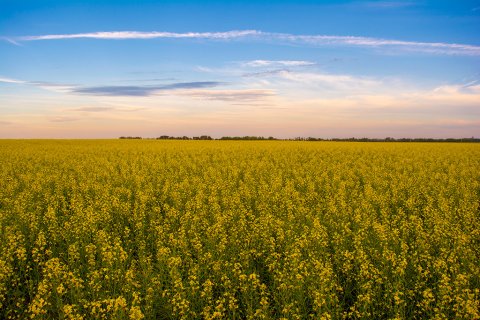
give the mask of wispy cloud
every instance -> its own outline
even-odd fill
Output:
[[[468,86],[468,89],[471,91],[469,92],[474,92],[478,94],[480,94],[480,85],[471,85],[473,86]]]
[[[480,46],[466,44],[462,44],[438,42],[422,42],[387,39],[369,37],[351,36],[323,35],[300,35],[284,33],[276,33],[253,30],[234,30],[236,31],[218,32],[191,32],[185,33],[163,32],[144,32],[130,31],[100,32],[69,34],[60,34],[27,36],[16,38],[15,41],[55,40],[88,38],[93,39],[149,39],[162,38],[185,39],[226,40],[242,39],[281,44],[293,43],[298,45],[321,46],[346,46],[370,48],[383,48],[399,50],[406,52],[419,52],[444,55],[461,55],[480,56]]]
[[[266,89],[247,89],[243,90],[204,90],[182,91],[176,93],[184,96],[188,96],[200,99],[211,100],[216,100],[232,102],[253,102],[263,100],[270,97],[275,96],[275,91]]]
[[[333,94],[350,95],[356,93],[382,90],[386,90],[386,86],[383,79],[345,74],[332,74],[314,70],[304,71],[299,71],[284,69],[277,69],[254,73],[247,73],[242,76],[246,77],[250,77],[267,79],[269,85],[284,89],[280,92],[302,92],[309,95],[327,94],[329,95]]]
[[[76,117],[64,116],[57,116],[50,119],[50,122],[69,122],[76,121],[80,120],[80,119]]]
[[[333,74],[320,73],[308,72],[295,72],[284,70],[275,74],[282,78],[296,82],[307,83],[330,84],[338,86],[338,85],[342,84],[346,86],[359,85],[371,86],[375,86],[381,84],[381,82],[377,80],[364,77],[353,76],[349,75]]]
[[[144,97],[153,95],[165,91],[187,89],[194,89],[211,88],[226,84],[224,82],[212,81],[181,82],[159,85],[130,85],[108,86],[97,86],[85,87],[69,84],[63,84],[40,81],[27,81],[4,77],[0,77],[0,83],[23,84],[57,92],[97,96],[135,96]],[[92,112],[101,110],[86,109],[82,111],[88,111]]]
[[[159,86],[106,86],[82,87],[74,88],[71,92],[73,93],[90,95],[107,96],[149,96],[162,91],[184,89],[193,89],[215,87],[223,84],[222,82],[208,81],[204,81],[200,82],[182,82]]]
[[[100,106],[96,107],[82,107],[71,109],[71,111],[86,112],[105,112],[114,110],[116,108],[110,107],[103,107]]]
[[[0,77],[0,83],[21,84],[28,85],[44,89],[51,91],[60,92],[64,92],[62,93],[69,92],[73,88],[76,86],[71,84],[66,84],[54,83],[42,81],[28,81],[16,79],[5,77]]]
[[[71,92],[73,93],[89,95],[108,96],[147,96],[152,95],[156,90],[157,92],[161,87],[149,86],[96,86],[94,87],[84,87],[74,88]]]
[[[46,90],[63,93],[67,93],[74,89],[77,86],[73,84],[57,83],[55,83],[43,81],[30,81],[25,83],[35,86]]]
[[[9,83],[22,84],[26,84],[29,82],[20,80],[10,78],[2,77],[0,77],[0,82],[5,83]]]
[[[242,63],[243,66],[248,67],[290,67],[307,66],[311,66],[316,64],[317,63],[311,61],[295,60],[251,60],[253,61],[249,61]]]
[[[167,85],[161,86],[161,90],[183,89],[187,89],[204,88],[213,87],[225,84],[226,83],[221,82],[211,81],[205,81],[201,82],[185,82],[175,83]]]
[[[358,6],[362,6],[370,8],[392,9],[402,8],[407,7],[418,5],[419,4],[414,2],[408,1],[361,1],[363,2],[354,3],[354,5]]]
[[[342,45],[375,48],[387,48],[396,49],[413,52],[421,52],[434,54],[457,55],[470,55],[475,56],[480,55],[480,46],[462,44],[435,42],[421,42],[394,40],[368,37],[348,36],[311,35],[274,34],[276,39],[291,42],[303,43],[313,45]]]
[[[102,32],[83,33],[73,34],[57,34],[49,35],[27,36],[21,37],[18,39],[24,41],[45,40],[76,39],[82,38],[101,39],[116,39],[120,40],[125,39],[144,39],[167,38],[213,39],[226,40],[258,35],[260,32],[253,30],[242,30],[238,31],[216,32],[189,32],[185,33],[165,32],[148,32],[126,31]]]
[[[284,68],[282,69],[278,69],[263,71],[255,72],[251,72],[242,74],[242,77],[269,77],[278,75],[286,72],[290,72],[290,70]]]
[[[7,37],[0,37],[0,41],[1,40],[8,42],[17,46],[22,46],[21,44],[11,38]]]
[[[85,106],[83,107],[74,108],[70,109],[66,109],[65,111],[69,111],[87,113],[94,113],[113,112],[111,111],[120,112],[130,112],[143,110],[147,109],[143,107],[121,106]]]
[[[275,75],[282,72],[288,72],[291,70],[305,70],[305,69],[314,67],[318,64],[312,61],[300,60],[261,60],[242,61],[235,61],[231,62],[226,66],[213,68],[202,66],[197,66],[196,70],[201,72],[231,77],[267,77]]]

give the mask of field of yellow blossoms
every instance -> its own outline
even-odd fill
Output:
[[[0,144],[0,319],[429,319],[480,319],[480,145],[456,143],[381,143],[245,141],[67,140],[2,140]]]

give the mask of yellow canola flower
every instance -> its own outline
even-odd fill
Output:
[[[287,141],[168,141],[123,139],[94,141],[0,140],[0,319],[146,319],[165,318],[188,319],[341,319],[352,318],[375,319],[478,319],[480,265],[478,259],[480,184],[480,149],[477,143],[366,143]]]

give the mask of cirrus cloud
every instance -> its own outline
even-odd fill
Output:
[[[249,61],[242,63],[242,66],[249,67],[289,67],[310,66],[314,65],[317,63],[311,61],[295,60],[251,60],[253,61]]]
[[[5,83],[22,84],[26,84],[29,82],[16,79],[4,77],[0,77],[0,83]]]
[[[16,42],[23,41],[85,39],[121,40],[132,39],[188,39],[221,40],[225,41],[239,39],[272,43],[275,44],[292,44],[314,46],[344,46],[382,49],[395,49],[404,52],[418,52],[441,55],[453,55],[480,56],[480,46],[475,45],[451,43],[439,42],[424,42],[377,38],[371,37],[335,35],[301,35],[285,33],[265,32],[257,30],[235,30],[224,32],[189,32],[183,33],[151,31],[153,32],[123,31],[99,32],[68,34],[56,34],[25,36],[11,39]]]
[[[200,82],[182,82],[159,86],[105,86],[83,87],[75,88],[71,90],[72,93],[103,96],[149,96],[159,92],[169,90],[186,89],[207,88],[221,85],[224,83],[213,81],[202,81]]]
[[[189,96],[195,98],[207,100],[218,100],[222,101],[235,102],[239,101],[244,102],[252,102],[256,101],[263,100],[270,97],[275,96],[275,91],[266,89],[240,89],[236,90],[202,90],[182,91],[175,93],[180,95]]]
[[[20,37],[19,40],[23,41],[46,40],[75,39],[83,38],[100,39],[112,39],[116,40],[135,39],[173,38],[186,38],[209,39],[214,39],[225,40],[250,36],[254,36],[259,34],[259,32],[255,30],[241,30],[239,31],[217,32],[189,32],[185,33],[165,32],[159,32],[155,31],[151,32],[125,31],[101,32],[82,33],[74,34],[56,34],[48,35],[28,36]]]

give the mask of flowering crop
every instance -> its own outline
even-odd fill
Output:
[[[360,319],[451,318],[480,319],[480,144],[404,143],[170,141],[141,140],[55,141],[0,141],[0,319]]]

